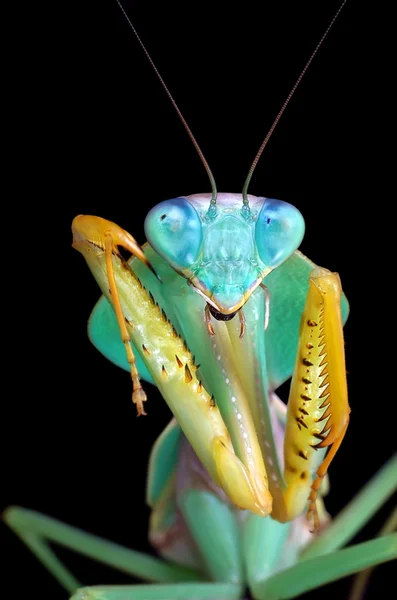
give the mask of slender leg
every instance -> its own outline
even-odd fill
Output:
[[[121,304],[119,293],[115,279],[112,258],[113,254],[119,256],[118,247],[123,247],[139,259],[155,274],[154,270],[140,247],[132,236],[117,225],[102,218],[88,215],[80,215],[74,219],[72,224],[73,238],[73,247],[80,251],[92,252],[90,248],[87,249],[87,243],[93,245],[97,250],[105,252],[107,275],[111,300],[116,314],[122,340],[125,347],[133,385],[133,391],[132,398],[137,407],[138,416],[146,414],[142,405],[146,400],[146,395],[142,388],[134,354],[131,345],[131,338],[126,326],[126,321]],[[134,325],[129,322],[130,327]]]
[[[294,566],[253,585],[252,593],[255,600],[280,600],[298,597],[304,593],[336,580],[358,572],[369,567],[397,559],[397,534],[394,533],[316,558],[299,562]]]
[[[123,586],[98,586],[79,589],[70,600],[186,600],[190,599],[199,600],[239,600],[242,596],[242,590],[240,586],[235,584],[219,583],[205,583],[193,582],[189,583],[164,585],[145,585]]]
[[[193,570],[166,563],[159,559],[126,548],[119,545],[60,522],[54,519],[33,511],[17,507],[9,507],[3,514],[3,519],[8,525],[28,546],[36,556],[47,568],[63,587],[72,593],[81,585],[63,565],[48,546],[46,542],[54,542],[128,574],[148,581],[170,583],[188,581],[202,581],[202,576]]]
[[[301,560],[317,557],[335,550],[347,544],[370,519],[397,489],[397,454],[395,454],[369,481],[324,531],[319,533],[313,541],[301,554]]]
[[[314,524],[314,531],[319,530],[320,524],[316,506],[316,500],[323,480],[326,475],[330,465],[338,450],[344,438],[347,429],[348,423],[347,423],[338,438],[333,443],[325,458],[316,472],[316,477],[312,484],[309,499],[309,505],[307,514],[307,518],[309,519],[313,518]]]
[[[106,264],[109,286],[113,304],[121,334],[122,341],[125,347],[128,363],[130,367],[131,376],[133,384],[133,390],[132,399],[137,407],[138,416],[147,415],[142,405],[147,399],[146,394],[142,388],[138,371],[136,365],[136,359],[131,346],[131,338],[127,328],[114,275],[112,256],[114,246],[114,242],[111,234],[106,234],[105,237]]]
[[[364,597],[365,591],[367,587],[368,581],[373,571],[373,567],[370,567],[362,571],[361,571],[355,579],[350,592],[349,600],[362,600]],[[379,534],[380,536],[385,535],[394,531],[397,529],[397,509],[396,507],[383,526]]]

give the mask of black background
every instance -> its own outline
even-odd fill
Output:
[[[144,500],[145,474],[149,449],[171,416],[155,389],[148,386],[147,418],[137,419],[130,399],[131,383],[128,375],[110,364],[88,343],[85,323],[100,293],[81,256],[71,248],[71,220],[79,213],[96,214],[119,223],[143,243],[143,220],[150,207],[167,198],[210,190],[206,175],[175,113],[114,0],[95,2],[67,2],[32,8],[21,16],[21,25],[30,30],[29,42],[21,33],[9,56],[19,61],[13,77],[14,106],[6,118],[12,132],[7,160],[13,184],[7,198],[7,221],[12,238],[3,264],[10,273],[6,280],[7,324],[11,330],[8,354],[11,367],[4,372],[2,506],[19,503],[134,548],[150,552],[146,531],[149,512]],[[252,181],[250,193],[284,199],[298,206],[306,219],[307,231],[301,250],[319,264],[339,272],[352,309],[346,329],[346,351],[352,425],[330,471],[332,489],[326,506],[335,515],[395,450],[395,433],[390,415],[394,398],[389,390],[393,357],[384,353],[384,344],[393,340],[387,329],[387,278],[375,278],[389,240],[383,235],[385,197],[381,182],[384,166],[378,134],[382,99],[375,85],[377,41],[376,11],[367,12],[361,3],[348,2],[330,35],[296,93],[261,160]],[[212,168],[220,191],[239,192],[259,144],[337,7],[336,2],[282,2],[238,4],[215,3],[137,3],[125,0],[125,7],[196,136]],[[62,599],[68,597],[22,545],[2,524],[0,537],[8,555],[5,582],[12,598]],[[60,553],[85,584],[127,582],[127,578],[68,553]],[[355,541],[373,537],[394,504],[391,500]],[[378,568],[367,597],[377,598],[391,565]],[[323,589],[321,595],[346,597],[349,579]],[[317,598],[318,591],[304,597]]]

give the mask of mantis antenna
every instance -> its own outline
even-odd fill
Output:
[[[182,123],[194,146],[208,175],[210,182],[212,193],[210,204],[210,211],[213,212],[216,208],[217,189],[214,177],[201,149],[197,141],[187,123],[174,99],[172,95],[160,74],[144,44],[138,34],[130,19],[122,5],[120,0],[116,0],[123,14],[136,37],[155,73],[170,100]]]
[[[252,164],[244,184],[242,193],[244,206],[249,210],[249,202],[247,197],[248,187],[257,164],[271,136],[286,108],[309,67],[324,41],[339,15],[347,0],[344,0],[335,14],[321,38],[308,60],[288,95],[276,117],[261,145]]]

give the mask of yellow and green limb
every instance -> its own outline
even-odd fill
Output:
[[[256,600],[290,598],[339,578],[397,557],[396,533],[341,550],[397,487],[397,457],[393,458],[332,523],[321,500],[327,488],[327,470],[343,439],[349,420],[343,336],[348,306],[337,275],[315,265],[297,250],[304,233],[303,219],[297,209],[281,201],[249,196],[249,205],[243,205],[241,194],[218,194],[217,204],[208,210],[210,195],[199,195],[162,202],[149,213],[144,226],[149,243],[140,248],[133,237],[113,223],[97,217],[79,216],[73,223],[74,247],[83,254],[103,293],[91,317],[88,330],[91,341],[109,360],[130,372],[138,414],[144,414],[148,403],[141,381],[156,384],[175,417],[153,448],[148,476],[147,501],[152,510],[148,536],[163,559],[150,557],[109,543],[42,516],[16,508],[8,509],[4,518],[70,592],[75,592],[74,599],[171,598],[242,598],[247,587]],[[45,540],[57,542],[156,585],[84,589],[49,550]],[[292,376],[287,408],[276,395],[275,390]],[[119,253],[120,245],[136,255],[126,263]]]
[[[241,195],[219,195],[217,199],[217,216],[208,218],[209,198],[205,195],[166,201],[155,207],[146,218],[145,229],[151,244],[141,250],[131,236],[112,223],[96,217],[80,216],[73,223],[74,247],[82,253],[105,296],[90,318],[90,335],[93,343],[109,357],[130,369],[133,382],[133,399],[140,415],[146,400],[138,373],[157,385],[184,433],[215,484],[221,487],[234,505],[265,517],[270,514],[280,522],[290,521],[302,513],[307,505],[316,529],[320,526],[316,508],[316,499],[322,480],[347,428],[349,416],[343,342],[342,310],[347,315],[347,305],[337,275],[316,267],[295,250],[303,236],[304,224],[299,211],[287,203],[276,200],[250,197],[250,216],[243,212]],[[284,452],[277,445],[277,425],[273,425],[271,404],[277,404],[272,391],[290,376],[294,372],[286,420]],[[266,295],[260,285],[264,280],[271,299],[271,319],[265,333]],[[138,256],[128,264],[121,259],[117,249],[120,244]],[[214,318],[208,328],[208,306]]]

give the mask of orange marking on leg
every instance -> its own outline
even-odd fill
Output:
[[[309,505],[307,515],[308,520],[312,518],[314,527],[313,532],[317,531],[320,526],[317,510],[316,503],[318,492],[321,486],[322,481],[326,474],[332,461],[336,454],[344,438],[349,422],[349,417],[347,423],[340,434],[332,444],[326,456],[316,472],[316,478],[313,482],[308,500],[309,500]],[[325,446],[325,443],[320,445]],[[324,442],[326,442],[325,438]]]
[[[115,279],[112,260],[112,254],[115,246],[111,232],[105,232],[105,253],[107,274],[112,301],[120,330],[122,341],[125,347],[128,362],[130,367],[130,371],[133,384],[133,390],[132,399],[137,408],[138,416],[147,415],[142,405],[147,399],[146,394],[142,388],[138,370],[136,366],[136,359],[130,344],[131,338],[126,326],[125,320]]]

